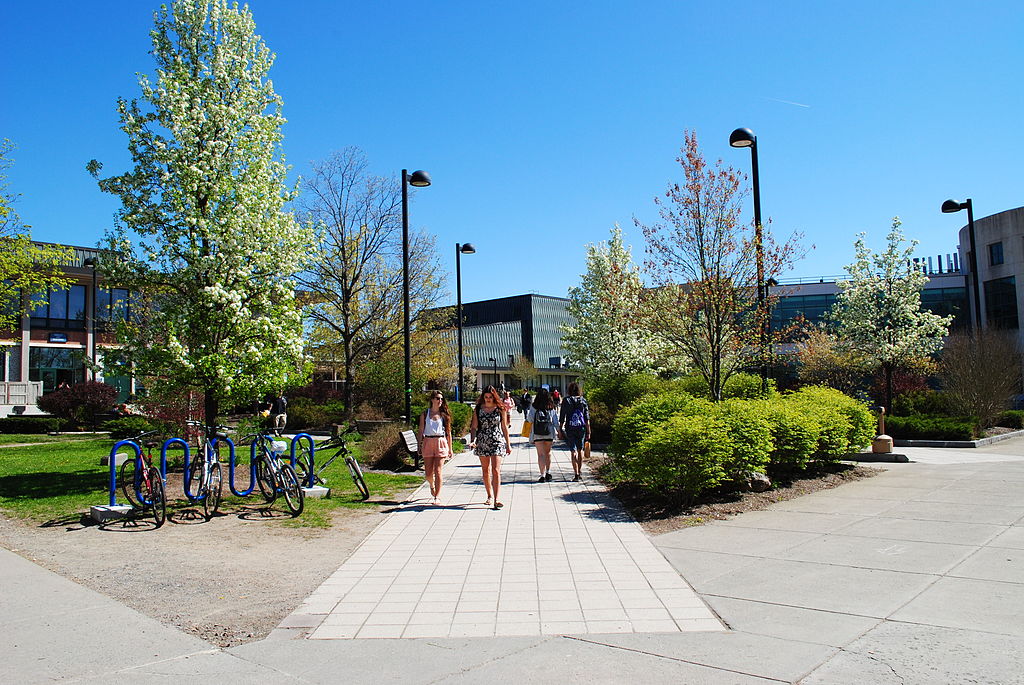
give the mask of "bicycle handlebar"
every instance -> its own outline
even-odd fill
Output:
[[[136,436],[127,439],[137,443],[142,438],[149,435],[154,434],[160,432],[156,429],[144,432]]]

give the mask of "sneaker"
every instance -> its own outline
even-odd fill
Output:
[[[552,476],[549,471],[545,476],[544,479],[545,481],[550,482],[553,480]]]
[[[537,482],[539,483],[543,483],[547,480],[546,479],[544,475],[542,475],[538,478]]]

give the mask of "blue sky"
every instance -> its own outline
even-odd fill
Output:
[[[474,242],[479,252],[462,260],[465,301],[531,292],[563,296],[585,268],[585,244],[605,239],[612,224],[620,223],[639,258],[644,242],[631,219],[656,220],[652,198],[681,175],[675,160],[686,129],[695,129],[705,154],[749,172],[749,153],[728,147],[729,131],[744,125],[758,134],[763,213],[779,236],[798,229],[816,248],[785,277],[839,274],[851,259],[854,236],[867,230],[869,244],[880,247],[893,215],[900,215],[921,256],[951,253],[966,215],[941,215],[942,200],[972,197],[978,217],[1020,206],[1024,140],[1020,134],[1023,12],[1016,3],[908,2],[533,2],[351,2],[252,0],[257,27],[278,60],[271,75],[286,107],[285,152],[297,176],[310,162],[351,144],[363,148],[377,174],[397,174],[401,168],[429,170],[435,185],[419,193],[411,209],[412,221],[436,234],[444,263],[454,275],[454,242]],[[18,209],[38,240],[94,246],[110,223],[118,201],[100,192],[83,168],[94,157],[112,174],[129,166],[125,136],[117,129],[116,98],[138,96],[135,72],[152,72],[148,33],[156,3],[149,0],[40,3],[3,1],[5,36],[0,48],[0,75],[4,88],[0,133],[18,145],[11,189],[23,194]]]

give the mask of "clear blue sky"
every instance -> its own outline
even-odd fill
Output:
[[[706,154],[749,172],[749,153],[728,147],[729,131],[745,125],[758,134],[763,212],[778,235],[800,230],[817,248],[786,277],[837,274],[851,259],[854,234],[867,230],[870,245],[880,247],[892,216],[901,215],[907,234],[920,240],[920,256],[952,252],[965,215],[942,215],[938,206],[947,198],[973,197],[978,217],[1024,205],[1021,191],[1024,11],[1017,2],[730,2],[661,1],[639,2],[364,2],[252,0],[257,27],[278,60],[271,75],[286,107],[285,152],[297,175],[313,161],[351,144],[364,148],[377,174],[425,168],[435,180],[413,203],[411,220],[436,234],[446,266],[454,274],[454,242],[474,242],[479,254],[462,259],[465,301],[531,292],[563,296],[584,269],[584,244],[605,239],[612,224],[620,223],[639,258],[644,244],[631,219],[655,220],[653,197],[681,175],[675,160],[685,129],[695,129]],[[156,3],[149,0],[40,3],[4,1],[0,72],[3,89],[0,134],[18,144],[11,186],[23,195],[18,209],[38,240],[94,246],[111,222],[117,200],[100,192],[83,167],[93,157],[113,173],[128,167],[126,139],[117,127],[116,97],[137,97],[136,72],[153,72],[148,35]]]

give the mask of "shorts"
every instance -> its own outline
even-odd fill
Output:
[[[583,450],[586,432],[584,428],[572,428],[566,427],[564,430],[565,439],[569,446],[571,451],[578,452],[582,452]]]
[[[451,456],[451,452],[450,447],[445,437],[437,437],[425,436],[423,439],[422,454],[423,458],[446,458]]]

